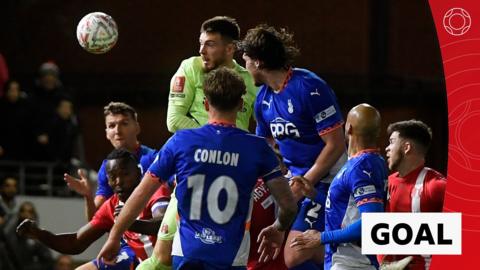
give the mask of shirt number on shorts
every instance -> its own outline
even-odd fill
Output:
[[[236,184],[232,178],[228,176],[218,176],[208,188],[206,201],[209,214],[212,220],[218,224],[225,224],[231,219],[236,209],[238,201],[238,189]],[[206,176],[203,174],[197,174],[188,177],[188,189],[192,188],[192,194],[189,219],[193,220],[201,220],[202,200]],[[227,199],[226,205],[223,210],[219,208],[218,201],[219,195],[222,190],[226,191]]]

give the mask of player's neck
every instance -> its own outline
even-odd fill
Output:
[[[210,109],[208,112],[208,122],[210,123],[214,122],[219,123],[233,125],[235,125],[236,121],[237,113],[235,112],[224,112],[218,111],[210,107]]]
[[[265,79],[266,83],[269,87],[275,91],[280,91],[284,88],[289,77],[289,70],[281,69],[277,70],[265,70]]]
[[[228,59],[230,60],[227,60],[219,66],[221,66],[229,68],[233,68],[235,67],[235,63],[233,59]]]
[[[140,147],[140,143],[137,141],[134,142],[136,143],[132,143],[130,144],[125,146],[126,149],[130,152],[136,154],[139,147]]]
[[[356,155],[361,152],[370,150],[374,151],[378,151],[378,146],[374,143],[365,142],[357,139],[355,137],[351,137],[349,142],[348,149],[348,156],[351,157]]]
[[[404,177],[419,167],[425,164],[425,159],[422,157],[413,156],[411,157],[404,157],[404,159],[398,166],[397,170],[399,174],[400,177]]]

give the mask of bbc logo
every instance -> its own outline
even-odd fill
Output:
[[[461,254],[461,213],[362,213],[362,254],[388,254],[409,255],[413,254],[426,255],[438,254],[449,255],[457,255]]]

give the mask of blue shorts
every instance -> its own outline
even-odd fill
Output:
[[[122,241],[122,244],[118,255],[117,256],[116,264],[114,265],[108,265],[106,264],[102,261],[98,262],[96,259],[91,262],[100,270],[102,269],[115,270],[128,270],[135,269],[135,268],[138,264],[139,263],[134,252],[128,244],[127,244]]]
[[[180,256],[172,256],[173,261],[172,262],[172,269],[179,270],[245,270],[247,266],[220,266],[213,264],[209,263],[205,261],[194,259],[190,259]]]
[[[309,198],[305,198],[301,203],[300,207],[295,220],[292,226],[291,230],[299,231],[303,232],[310,229],[313,229],[321,232],[325,230],[325,202],[327,197],[328,191],[330,185],[325,183],[320,182],[316,187],[318,194],[315,201],[313,201]]]

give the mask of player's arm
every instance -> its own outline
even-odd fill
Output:
[[[17,228],[17,233],[22,236],[38,240],[45,245],[54,250],[61,253],[74,255],[82,253],[85,250],[95,241],[101,237],[105,232],[103,229],[97,228],[89,223],[85,225],[76,232],[74,233],[54,234],[50,231],[39,228],[35,221],[26,219]]]
[[[345,152],[346,150],[345,141],[342,126],[338,125],[333,129],[321,135],[322,140],[325,142],[325,146],[318,156],[311,168],[305,173],[304,177],[310,181],[314,186],[321,179],[326,176],[334,165]]]
[[[200,127],[200,124],[192,118],[187,115],[193,103],[195,95],[195,89],[190,82],[185,74],[185,69],[183,62],[179,69],[173,77],[171,81],[170,87],[169,100],[167,110],[167,127],[169,131],[173,133],[181,129]]]
[[[86,173],[83,169],[79,169],[78,172],[79,178],[74,177],[66,173],[64,175],[64,179],[67,183],[68,187],[76,192],[84,198],[85,206],[85,216],[88,222],[90,221],[98,208],[100,207],[107,198],[103,196],[97,195],[95,196],[93,193],[91,181],[86,177]],[[100,169],[101,171],[104,165]]]
[[[294,238],[290,244],[289,242],[290,247],[299,250],[307,249],[312,248],[316,248],[328,243],[333,244],[348,243],[362,240],[361,239],[361,217],[360,219],[345,227],[341,229],[329,231],[320,232],[315,230],[308,230]],[[358,206],[359,214],[370,212],[383,212],[383,203],[375,202],[371,202]]]
[[[164,216],[169,201],[159,201],[153,206],[152,215],[152,219],[148,220],[135,220],[128,230],[131,231],[147,235],[155,235],[157,234]]]
[[[288,180],[281,176],[274,179],[268,181],[266,184],[270,191],[275,201],[279,208],[278,216],[274,224],[275,228],[280,231],[284,231],[288,229],[293,221],[296,215],[297,211],[297,205],[293,199],[293,195],[290,188],[288,184]]]
[[[150,198],[159,187],[161,183],[149,173],[146,173],[140,183],[135,189],[126,202],[110,232],[109,236],[98,256],[98,259],[102,259],[107,262],[113,263],[114,258],[118,252],[120,240],[124,232],[131,226],[147,203]]]

